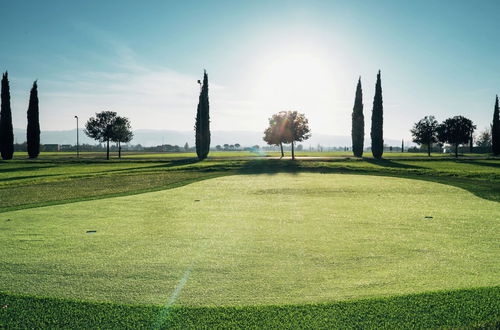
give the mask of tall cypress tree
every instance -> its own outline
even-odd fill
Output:
[[[196,123],[195,128],[196,133],[195,138],[197,155],[199,160],[207,158],[209,152],[210,144],[210,130],[209,126],[210,122],[209,115],[209,109],[208,86],[208,77],[205,69],[204,74],[203,83],[201,89],[197,111]]]
[[[11,110],[10,101],[10,90],[8,78],[8,72],[6,72],[2,75],[1,88],[1,97],[0,120],[0,151],[2,159],[7,160],[12,159],[14,151],[14,141]]]
[[[29,106],[27,112],[27,149],[29,158],[37,158],[39,154],[40,150],[40,136],[39,113],[39,106],[37,88],[37,81],[35,81],[31,90],[30,95]]]
[[[378,159],[382,159],[383,149],[383,102],[382,95],[381,76],[380,69],[377,75],[377,80],[375,90],[375,94],[373,104],[372,116],[371,135],[371,147],[374,158]]]
[[[492,127],[492,135],[491,133],[492,141],[492,151],[494,155],[500,155],[500,122],[499,105],[499,101],[498,96],[497,94],[494,110],[493,120]]]
[[[364,120],[363,109],[362,92],[361,79],[359,76],[356,92],[355,100],[352,115],[352,129],[351,133],[352,137],[352,145],[353,153],[355,157],[362,157],[363,153],[364,141]]]

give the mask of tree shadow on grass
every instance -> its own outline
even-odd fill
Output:
[[[102,171],[94,172],[95,173],[111,173],[124,172],[128,172],[136,170],[142,171],[150,169],[154,169],[169,168],[173,167],[193,164],[198,162],[198,159],[194,158],[183,158],[179,159],[164,161],[160,164],[150,165],[152,166],[132,167],[126,167],[118,169],[110,169]]]
[[[389,163],[389,166],[384,166],[380,169],[373,169],[375,170],[344,167],[339,167],[317,166],[313,167],[301,166],[300,162],[277,160],[265,160],[261,161],[258,160],[254,161],[250,161],[233,173],[240,174],[267,174],[290,173],[296,174],[301,172],[308,173],[342,174],[365,175],[387,177],[394,177],[406,179],[413,179],[443,184],[452,186],[466,190],[483,199],[496,202],[500,202],[500,185],[490,181],[472,178],[438,175],[433,176],[427,172],[427,168],[403,164],[399,164],[392,166],[395,162],[385,161],[372,161],[378,165]],[[402,169],[399,171],[384,171],[384,168]],[[404,171],[408,169],[416,169],[417,172]],[[418,169],[426,171],[418,174]]]
[[[265,159],[258,159],[245,162],[237,171],[240,174],[271,174],[269,175],[280,173],[296,173],[301,171],[301,166],[300,168],[299,162],[291,160]]]
[[[474,165],[489,167],[500,169],[500,162],[498,163],[491,163],[482,161],[470,160],[461,160],[456,163],[464,163]]]
[[[371,164],[383,167],[393,168],[404,169],[422,169],[425,167],[423,167],[412,165],[401,163],[386,159],[380,159],[380,160],[369,158],[365,158],[364,161]]]

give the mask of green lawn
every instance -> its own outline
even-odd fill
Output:
[[[195,183],[174,189],[135,195],[1,213],[0,244],[4,249],[1,258],[0,291],[55,297],[140,304],[149,303],[158,304],[165,303],[183,277],[189,277],[175,303],[188,306],[316,303],[447,289],[456,289],[498,285],[499,223],[500,205],[451,186],[414,180],[373,176],[300,173],[290,174],[229,176]],[[87,230],[97,230],[95,234],[86,234]]]
[[[500,193],[500,160],[468,157],[457,160],[446,157],[421,158],[408,156],[382,160],[343,157],[322,160],[210,159],[198,163],[194,158],[156,156],[103,160],[102,155],[88,154],[78,161],[58,153],[33,160],[0,161],[0,328],[126,328],[215,328],[258,327],[373,328],[498,327],[500,320],[498,270],[499,259],[498,228]]]
[[[4,307],[0,309],[0,327],[20,328],[111,329],[242,329],[423,329],[436,328],[497,329],[500,325],[500,287],[492,287],[453,291],[443,291],[376,299],[358,300],[320,304],[248,306],[240,307],[229,306],[223,307],[198,307],[139,305],[127,305],[111,303],[97,303],[4,294],[0,293],[0,301]]]

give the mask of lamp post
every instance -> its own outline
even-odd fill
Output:
[[[76,120],[76,128],[77,144],[77,158],[79,158],[79,129],[78,120],[78,116],[75,115],[74,117]]]

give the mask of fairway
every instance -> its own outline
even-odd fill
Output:
[[[171,304],[187,306],[213,306],[316,303],[434,291],[499,285],[499,229],[500,205],[456,187],[424,181],[363,175],[297,173],[287,174],[234,175],[207,180],[168,190],[8,212],[0,214],[0,291],[50,297],[138,304]]]

